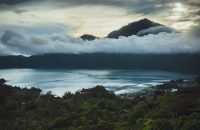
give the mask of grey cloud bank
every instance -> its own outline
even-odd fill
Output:
[[[129,10],[133,10],[135,12],[145,14],[153,13],[158,12],[162,10],[165,10],[170,8],[172,3],[179,2],[181,2],[187,5],[195,7],[199,7],[200,3],[198,0],[55,0],[57,1],[53,0],[1,0],[0,3],[0,5],[4,5],[11,6],[20,5],[16,7],[22,7],[28,5],[35,4],[37,5],[46,4],[51,7],[54,8],[63,8],[76,6],[89,5],[98,5],[113,6],[125,8]]]
[[[199,38],[194,36],[194,37],[186,33],[160,33],[156,35],[151,34],[143,37],[134,36],[126,37],[121,37],[118,39],[102,39],[91,41],[83,41],[82,39],[78,39],[73,37],[61,34],[53,35],[28,35],[21,33],[13,31],[7,31],[2,34],[0,42],[0,55],[29,55],[49,53],[65,53],[72,54],[91,53],[95,53],[99,52],[104,53],[122,53],[145,54],[159,54],[182,53],[200,53],[200,45]]]

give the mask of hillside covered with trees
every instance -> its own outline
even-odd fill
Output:
[[[23,56],[0,56],[0,69],[15,68],[41,68],[50,69],[54,68],[59,69],[57,68],[79,69],[122,69],[131,70],[135,69],[148,70],[158,70],[189,73],[200,74],[200,53],[188,54],[131,54],[109,53],[84,53],[82,54],[51,54],[35,55],[27,57]]]
[[[198,77],[196,81],[182,81],[184,80],[173,81],[154,87],[152,91],[148,91],[141,93],[135,93],[128,95],[116,95],[112,92],[108,91],[102,86],[96,86],[95,88],[83,89],[74,93],[66,92],[63,97],[58,97],[50,92],[44,94],[39,88],[23,88],[7,85],[6,80],[2,79],[0,81],[0,130],[76,130],[200,130],[200,80]]]

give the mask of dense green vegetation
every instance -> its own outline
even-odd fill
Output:
[[[117,96],[112,92],[107,91],[104,87],[100,86],[89,89],[84,89],[73,94],[67,91],[63,97],[58,97],[49,92],[45,94],[42,94],[40,89],[34,88],[29,88],[31,89],[10,86],[5,84],[5,80],[1,79],[0,82],[0,129],[3,130],[200,130],[200,87],[199,82],[195,82],[185,83],[184,81],[176,82],[174,81],[168,84],[157,86],[153,92],[140,93],[134,94],[128,96],[124,95]],[[176,91],[170,91],[175,88],[178,90]],[[165,87],[172,85],[173,87],[169,88]],[[180,84],[189,86],[182,87]],[[149,95],[151,96],[144,96]]]

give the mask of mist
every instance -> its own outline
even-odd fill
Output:
[[[20,32],[10,31],[6,31],[1,35],[0,44],[0,55],[32,55],[50,53],[65,53],[70,54],[93,53],[120,53],[143,54],[162,54],[185,53],[200,53],[200,47],[199,38],[187,33],[179,33],[175,32],[169,33],[150,34],[142,37],[135,36],[125,37],[121,37],[118,39],[107,39],[109,38],[101,39],[97,39],[93,41],[85,41],[79,38],[77,38],[67,35],[62,34],[42,35],[33,35],[27,34]]]

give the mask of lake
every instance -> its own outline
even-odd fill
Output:
[[[114,91],[117,94],[126,93],[130,93],[138,91],[144,88],[163,83],[168,81],[177,79],[194,80],[196,75],[181,73],[177,73],[164,71],[132,70],[89,70],[67,69],[0,69],[0,78],[4,78],[7,80],[7,84],[30,88],[31,87],[37,87],[43,90],[44,93],[50,91],[59,96],[61,96],[67,91],[74,92],[83,88],[89,88],[93,87],[97,85],[102,85],[106,87],[106,89]]]

